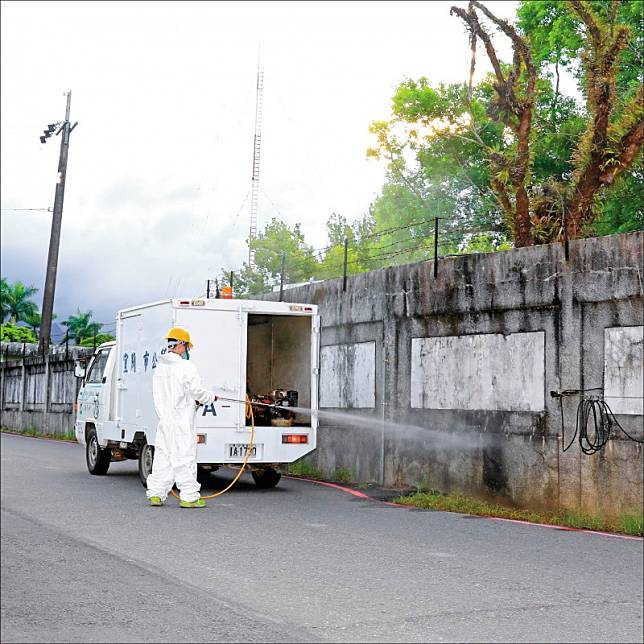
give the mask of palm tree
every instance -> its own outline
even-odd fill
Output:
[[[39,329],[42,322],[42,316],[38,311],[34,311],[34,312],[30,314],[23,317],[23,321],[33,330],[36,335],[39,335]],[[52,313],[52,320],[56,319],[57,315]]]
[[[8,295],[9,287],[7,278],[0,278],[0,313],[1,317],[0,321],[3,323],[8,314]]]
[[[76,315],[71,315],[64,321],[60,324],[67,327],[69,333],[69,337],[73,338],[78,345],[82,340],[93,337],[99,333],[103,325],[100,323],[91,321],[93,314],[91,310],[82,314],[78,308]]]
[[[36,304],[29,299],[39,290],[32,286],[25,286],[22,282],[18,281],[13,284],[9,284],[6,278],[2,278],[0,282],[0,306],[3,323],[7,316],[10,323],[14,323],[18,320],[25,321],[25,318],[37,312],[38,308]]]

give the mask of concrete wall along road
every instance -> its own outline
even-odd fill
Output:
[[[13,343],[0,343],[0,353],[2,360],[0,367],[0,423],[3,427],[22,430],[31,429],[43,434],[62,435],[73,430],[75,419],[73,407],[78,393],[79,382],[74,375],[75,360],[91,356],[93,352],[92,348],[59,346],[51,347],[47,358],[39,354],[37,345]]]
[[[285,301],[318,304],[322,318],[320,396],[322,412],[317,451],[307,458],[328,476],[339,466],[350,468],[356,481],[375,482],[389,486],[420,486],[507,501],[524,507],[563,508],[604,515],[642,509],[642,447],[616,430],[606,447],[592,457],[582,454],[576,442],[564,453],[561,446],[573,437],[579,395],[562,398],[566,435],[562,437],[560,400],[549,395],[552,390],[598,388],[586,394],[604,395],[625,430],[642,440],[642,247],[644,235],[638,232],[571,242],[568,262],[561,245],[554,244],[503,252],[438,259],[438,277],[434,279],[432,261],[380,270],[349,277],[345,293],[340,279],[284,290]],[[279,299],[274,292],[264,298]]]

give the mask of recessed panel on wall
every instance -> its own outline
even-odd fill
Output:
[[[620,414],[643,415],[643,402],[642,398],[644,386],[643,369],[643,326],[633,326],[631,327],[613,327],[604,329],[604,396],[613,413]]]
[[[320,399],[319,406],[326,408],[375,408],[375,341],[349,344],[322,346],[320,353]]]
[[[411,367],[411,407],[436,409],[524,411],[538,412],[544,410],[545,348],[545,334],[541,331],[506,335],[498,334],[482,334],[458,336],[412,338]]]

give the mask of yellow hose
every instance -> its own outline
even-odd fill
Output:
[[[254,415],[250,398],[246,394],[245,417],[251,419],[251,433],[250,440],[246,456],[240,470],[230,484],[222,490],[210,495],[200,497],[203,499],[211,499],[222,495],[230,489],[236,483],[243,473],[250,457],[254,444],[254,434],[255,430],[254,419]],[[171,494],[177,498],[179,497],[174,490],[171,490]]]

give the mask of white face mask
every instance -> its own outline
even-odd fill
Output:
[[[168,345],[168,350],[174,349],[176,347],[182,344],[184,345],[185,349],[184,353],[180,356],[181,358],[185,360],[189,360],[190,358],[189,353],[189,349],[186,343],[185,343],[177,341],[176,342],[170,343]]]

